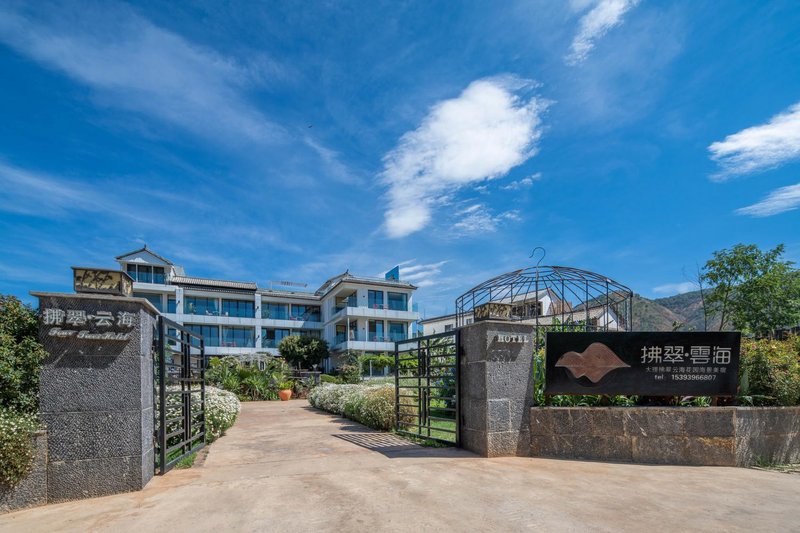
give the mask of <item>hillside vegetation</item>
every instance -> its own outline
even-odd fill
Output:
[[[702,298],[699,291],[694,291],[664,298],[650,299],[638,295],[634,295],[633,310],[633,320],[634,330],[645,331],[672,331],[677,325],[679,330],[686,331],[701,331],[705,329],[703,314]],[[716,330],[720,324],[717,318],[709,317],[708,330]]]

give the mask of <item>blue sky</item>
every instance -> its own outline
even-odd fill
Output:
[[[0,291],[26,298],[28,290],[71,290],[71,265],[114,266],[112,257],[145,244],[197,275],[259,281],[285,279],[316,284],[343,270],[375,276],[400,263],[403,277],[420,284],[417,300],[426,316],[452,310],[454,297],[491,276],[530,264],[529,254],[536,245],[548,249],[544,263],[573,266],[605,274],[651,298],[687,290],[692,272],[715,250],[745,241],[768,247],[785,242],[789,259],[800,260],[800,6],[795,2],[735,2],[584,0],[569,2],[281,2],[1,3],[0,17]]]

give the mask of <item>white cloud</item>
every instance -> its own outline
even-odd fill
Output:
[[[580,19],[579,29],[572,42],[570,52],[565,59],[568,64],[575,65],[585,60],[599,38],[622,22],[623,15],[638,4],[639,0],[599,0],[593,8]],[[586,1],[572,6],[584,10],[588,4]]]
[[[738,214],[759,217],[766,217],[797,209],[800,205],[800,182],[799,184],[782,187],[774,190],[762,200],[752,205],[741,208],[736,211]]]
[[[421,288],[435,285],[440,274],[443,266],[449,262],[447,260],[426,264],[414,264],[414,260],[410,260],[400,264],[409,266],[401,266],[400,271],[400,279],[411,283]]]
[[[517,221],[521,219],[519,211],[515,210],[506,211],[498,215],[493,215],[491,211],[481,204],[476,204],[463,210],[458,213],[459,220],[453,226],[454,233],[459,236],[473,235],[485,233],[491,233],[497,230],[498,226],[505,221]]]
[[[541,115],[548,104],[532,96],[527,99],[517,94],[534,86],[528,81],[508,77],[477,80],[470,84],[458,97],[440,102],[434,106],[418,128],[403,135],[397,147],[384,157],[384,170],[381,176],[383,183],[388,186],[389,207],[385,214],[385,229],[390,237],[397,238],[409,235],[422,229],[430,223],[435,206],[447,202],[448,197],[461,188],[483,180],[502,176],[534,155],[541,135]]]
[[[518,190],[530,188],[533,184],[534,181],[541,179],[542,175],[540,172],[532,175],[510,183],[502,187],[503,190]]]
[[[150,116],[164,124],[174,126],[206,139],[233,146],[242,142],[270,142],[283,136],[281,128],[267,120],[243,95],[249,86],[263,82],[264,68],[256,63],[252,68],[187,41],[180,36],[155,26],[126,6],[106,4],[103,9],[96,6],[92,8],[41,10],[34,15],[23,13],[8,6],[0,7],[0,40],[19,52],[91,88],[96,103]]]
[[[653,292],[659,294],[681,294],[692,291],[697,289],[697,285],[693,282],[688,281],[686,282],[674,283],[662,285],[657,287],[653,288]]]
[[[778,166],[800,157],[800,102],[790,107],[785,111],[773,117],[765,124],[748,128],[728,136],[722,141],[715,142],[710,145],[711,159],[715,161],[722,167],[722,171],[711,178],[717,181],[723,181],[734,175],[740,175],[764,170]]]

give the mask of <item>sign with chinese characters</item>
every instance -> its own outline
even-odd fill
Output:
[[[730,396],[737,394],[740,342],[741,335],[737,332],[596,332],[584,333],[548,332],[546,340],[545,394],[583,394],[673,396]]]
[[[117,270],[95,269],[76,267],[72,267],[74,279],[74,290],[79,293],[94,293],[111,294],[125,296],[131,296],[133,289],[133,280],[127,273]]]
[[[76,309],[44,308],[42,312],[42,323],[48,327],[47,335],[52,337],[81,339],[89,341],[130,341],[132,331],[136,323],[136,313],[124,311],[113,312],[99,310],[89,314],[86,310]]]

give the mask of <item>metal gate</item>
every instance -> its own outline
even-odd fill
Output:
[[[460,362],[459,332],[454,331],[395,342],[396,427],[398,432],[420,438],[434,440],[460,446],[459,360]]]
[[[203,337],[160,315],[156,324],[154,338],[154,413],[155,469],[157,474],[164,474],[183,458],[203,448],[205,444],[205,374],[206,364]]]

